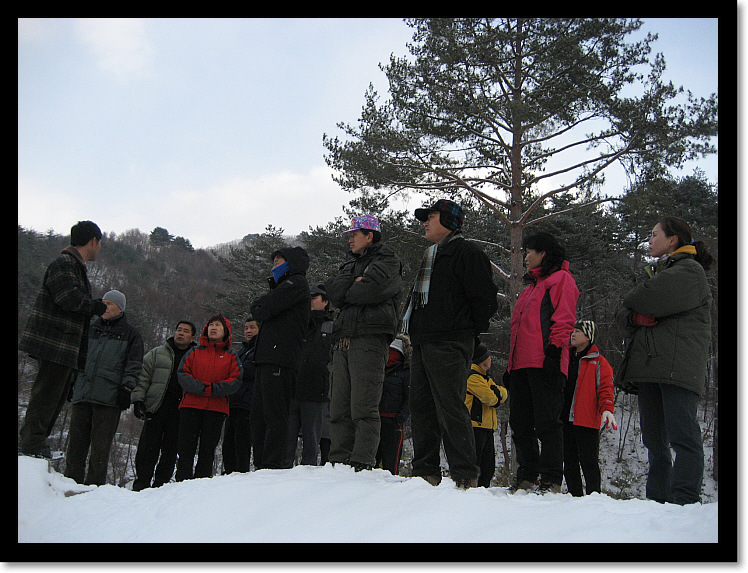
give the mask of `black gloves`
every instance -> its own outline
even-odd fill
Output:
[[[117,405],[120,410],[127,410],[130,406],[130,400],[131,390],[122,385],[120,385],[118,389],[117,396]]]
[[[144,403],[140,401],[133,403],[134,414],[138,419],[144,420],[146,416],[145,408],[144,407]]]
[[[545,351],[545,358],[543,364],[543,371],[545,375],[554,377],[561,373],[560,365],[562,349],[553,345],[549,344]]]

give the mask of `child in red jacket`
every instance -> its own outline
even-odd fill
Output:
[[[229,321],[219,313],[209,319],[201,335],[199,345],[189,350],[182,360],[178,370],[178,380],[185,393],[179,406],[178,459],[176,481],[212,476],[214,453],[219,441],[224,420],[229,413],[228,396],[238,390],[242,382],[242,365],[231,349],[231,327]],[[196,450],[199,456],[193,472],[193,463]]]
[[[569,493],[579,497],[584,495],[580,465],[584,476],[586,493],[601,492],[601,477],[598,460],[599,454],[599,431],[602,425],[618,429],[613,415],[614,405],[613,370],[609,363],[600,353],[594,342],[597,327],[593,321],[581,321],[576,323],[570,337],[571,348],[568,379],[564,391],[565,401],[562,417],[564,424],[563,436],[564,440],[564,475]]]

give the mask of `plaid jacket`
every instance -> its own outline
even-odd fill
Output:
[[[26,352],[34,358],[49,361],[78,370],[84,370],[86,362],[89,323],[95,306],[84,262],[75,248],[70,246],[62,251],[61,255],[49,265],[44,275],[43,282],[19,343],[19,350]]]

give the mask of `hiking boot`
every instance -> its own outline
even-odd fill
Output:
[[[418,476],[420,477],[426,481],[431,485],[436,487],[440,484],[441,480],[442,479],[440,475],[433,476],[429,475],[430,476]]]
[[[532,481],[516,478],[515,483],[508,488],[510,494],[513,494],[519,491],[524,491],[529,492],[534,490],[538,484],[538,480]]]
[[[542,480],[540,484],[535,492],[540,495],[545,495],[546,493],[550,493],[561,494],[561,485],[555,483],[547,480]]]
[[[460,479],[454,480],[457,488],[460,489],[468,489],[477,487],[477,478],[462,478]]]
[[[19,453],[22,455],[37,458],[49,460],[51,461],[54,457],[49,445],[45,445],[40,448],[35,450],[19,448]]]
[[[365,470],[372,470],[372,465],[359,462],[352,462],[349,464],[353,467],[355,472],[359,472]]]

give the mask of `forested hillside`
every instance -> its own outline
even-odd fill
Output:
[[[188,239],[172,236],[160,226],[149,233],[134,229],[119,235],[107,232],[98,259],[87,264],[95,298],[116,288],[126,295],[129,321],[141,331],[147,351],[165,341],[179,320],[191,320],[200,328],[213,312],[222,312],[232,321],[242,322],[252,299],[267,290],[271,252],[282,245],[299,244],[306,248],[310,256],[309,282],[324,281],[347,256],[347,243],[340,233],[349,222],[339,219],[295,237],[284,237],[283,230],[269,227],[263,232],[207,250],[193,248]],[[527,234],[541,229],[553,233],[566,245],[570,266],[580,290],[577,318],[594,320],[598,326],[598,345],[615,369],[622,357],[622,338],[612,319],[623,297],[640,277],[646,258],[646,243],[650,230],[660,216],[667,214],[684,217],[691,225],[696,238],[704,240],[718,260],[717,188],[698,173],[679,180],[659,179],[638,184],[618,201],[579,210],[570,210],[575,204],[595,198],[569,193],[555,196],[545,207],[549,217],[526,229]],[[497,269],[510,268],[507,230],[488,210],[466,202],[465,236],[480,243],[496,266],[495,278],[500,290],[500,307],[488,333],[482,337],[494,355],[493,376],[500,378],[507,361],[511,307],[508,297],[508,279]],[[620,432],[607,434],[601,444],[605,490],[617,495],[632,496],[640,494],[646,458],[639,441],[636,400],[621,394],[615,403]],[[403,259],[406,288],[410,288],[426,245],[421,226],[410,213],[398,212],[380,197],[363,191],[350,203],[349,214],[372,213],[380,217],[384,239]],[[18,237],[18,333],[22,330],[47,266],[68,243],[70,238],[26,229],[19,220]],[[712,474],[716,450],[716,425],[718,374],[718,291],[717,272],[708,274],[714,298],[712,346],[706,396],[702,402],[700,416],[707,455],[707,473]],[[121,486],[132,480],[132,461],[142,423],[129,412],[122,416],[108,479]],[[34,373],[34,361],[18,352],[19,426]],[[53,440],[55,449],[65,449],[67,414],[63,413]],[[497,472],[497,481],[507,477],[500,438],[497,431]],[[235,343],[241,342],[241,328],[234,326]],[[406,450],[404,474],[410,461]]]

